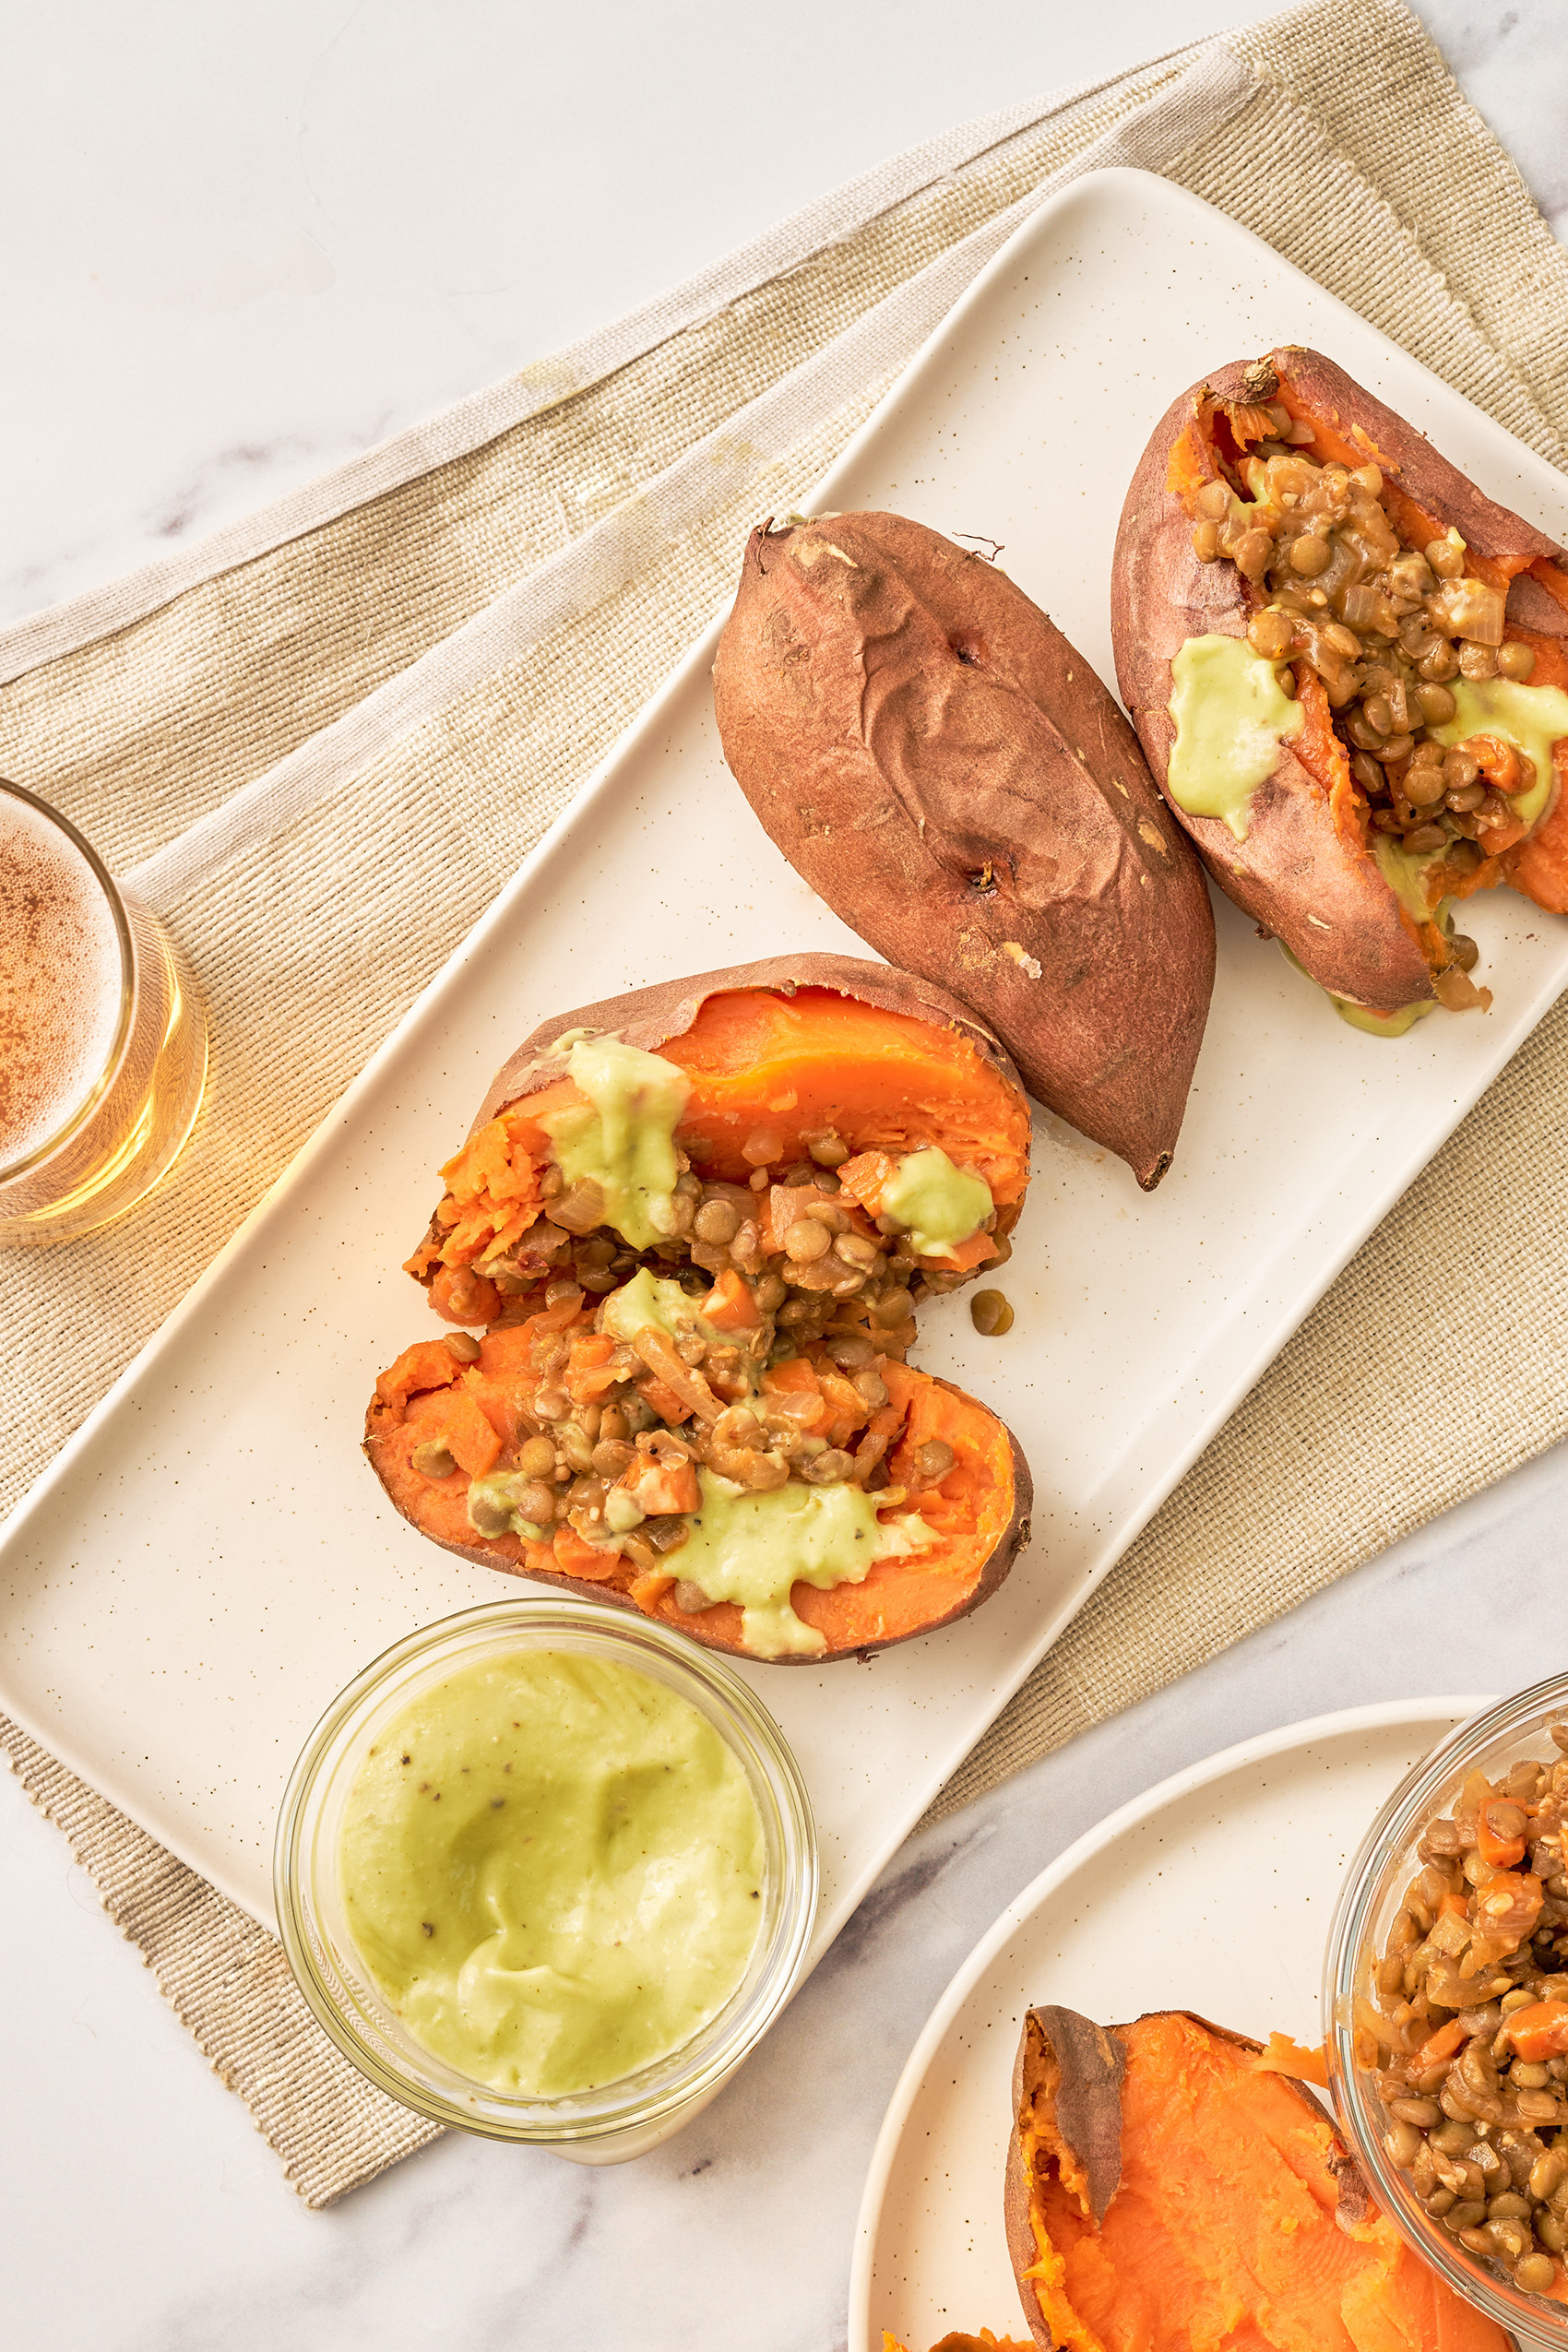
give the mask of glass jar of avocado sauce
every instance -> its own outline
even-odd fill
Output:
[[[619,2162],[654,2147],[699,2112],[762,2037],[803,1973],[818,1902],[815,1827],[798,1768],[773,1720],[727,1664],[662,1626],[595,1603],[518,1598],[478,1607],[411,1635],[379,1657],[339,1696],[305,1745],[284,1796],[275,1852],[274,1888],[285,1952],[307,2002],[338,2047],[381,2089],[443,2125],[544,2145],[578,2163]]]

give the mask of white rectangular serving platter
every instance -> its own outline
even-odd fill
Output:
[[[273,1815],[296,1751],[339,1686],[402,1633],[507,1588],[421,1538],[396,1517],[358,1454],[362,1413],[377,1371],[434,1324],[398,1265],[423,1230],[437,1178],[501,1059],[540,1020],[625,987],[791,949],[858,946],[769,845],[724,769],[708,703],[715,624],[220,1258],[40,1481],[0,1540],[0,1705],[113,1801],[267,1926]],[[1568,927],[1501,893],[1467,909],[1497,1003],[1490,1017],[1435,1017],[1396,1044],[1357,1035],[1221,900],[1215,1004],[1173,1172],[1146,1199],[1124,1167],[1047,1119],[1037,1123],[1036,1175],[1006,1285],[1017,1323],[1004,1342],[976,1337],[962,1297],[927,1308],[919,1360],[985,1396],[1017,1431],[1036,1479],[1035,1539],[999,1594],[963,1624],[861,1663],[746,1669],[801,1759],[821,1826],[825,1883],[818,1954],[965,1752],[1360,1243],[1568,982]],[[1158,178],[1119,170],[1079,181],[1017,232],[879,408],[822,487],[817,506],[887,505],[951,533],[986,533],[1005,543],[1002,563],[1109,680],[1108,580],[1117,513],[1145,438],[1177,390],[1223,361],[1290,340],[1317,343],[1420,426],[1489,491],[1551,530],[1568,528],[1568,487],[1541,461],[1230,220]]]

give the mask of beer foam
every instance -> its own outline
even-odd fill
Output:
[[[15,1164],[48,1142],[80,1110],[104,1071],[122,1012],[122,964],[119,933],[100,881],[76,846],[42,813],[0,789],[0,1169]]]

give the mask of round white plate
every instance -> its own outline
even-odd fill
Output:
[[[1323,2038],[1318,1995],[1326,1932],[1345,1868],[1391,1789],[1454,1725],[1491,1700],[1461,1696],[1393,1702],[1320,1716],[1239,1744],[1163,1782],[1081,1837],[1009,1907],[968,1956],[936,2005],[906,2066],[884,2120],[863,2193],[850,2287],[849,2352],[880,2352],[884,2328],[918,2352],[952,2329],[1028,2336],[1005,2246],[1001,2208],[1013,2064],[1024,2012],[1033,2003],[1060,2002],[1109,2024],[1162,2008],[1186,2008],[1261,2039],[1278,2030],[1310,2045]]]

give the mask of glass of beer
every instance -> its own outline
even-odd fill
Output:
[[[204,1009],[183,957],[160,922],[115,883],[95,851],[71,824],[30,792],[0,778],[0,1247],[79,1237],[122,1214],[155,1187],[180,1153],[195,1124],[207,1077],[207,1031]]]

